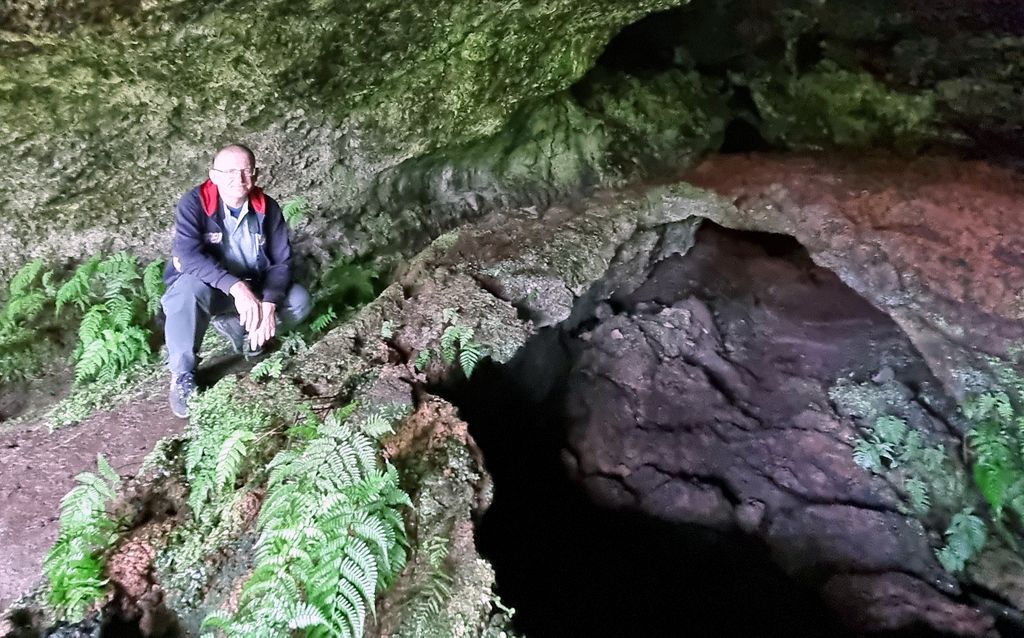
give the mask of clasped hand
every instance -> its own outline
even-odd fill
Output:
[[[276,304],[262,301],[255,296],[251,290],[245,283],[240,281],[232,286],[229,291],[234,300],[235,306],[239,316],[239,322],[246,330],[251,350],[257,350],[276,335]]]

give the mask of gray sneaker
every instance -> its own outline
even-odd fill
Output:
[[[228,341],[234,353],[242,355],[246,335],[245,331],[239,322],[237,316],[225,315],[217,315],[211,319],[211,324],[216,330],[220,334]]]
[[[183,373],[176,376],[172,375],[169,394],[169,404],[174,415],[180,418],[187,418],[188,414],[188,400],[194,394],[195,388],[195,382],[193,373]]]
[[[258,357],[263,354],[263,349],[252,350],[249,346],[246,332],[239,322],[237,316],[227,315],[217,315],[211,319],[211,324],[229,343],[232,349],[235,354],[241,354],[247,359]]]

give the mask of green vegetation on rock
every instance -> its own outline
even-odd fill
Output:
[[[213,150],[235,138],[245,138],[259,151],[271,193],[305,193],[315,209],[352,223],[378,173],[412,157],[496,134],[522,102],[563,91],[587,71],[616,30],[650,12],[674,6],[670,0],[636,0],[626,3],[597,0],[584,6],[562,0],[540,4],[443,2],[431,4],[381,2],[354,4],[348,0],[264,1],[242,4],[229,0],[206,3],[182,0],[161,7],[143,7],[130,19],[83,27],[61,35],[27,29],[18,33],[0,31],[0,148],[12,169],[0,176],[0,206],[28,212],[36,221],[24,228],[7,223],[1,230],[24,247],[76,256],[96,252],[106,228],[119,226],[114,250],[133,246],[141,257],[155,257],[175,199],[201,176]],[[39,228],[80,229],[78,245],[67,245]],[[11,272],[9,257],[0,262],[0,272]]]
[[[85,417],[99,404],[131,387],[155,357],[151,344],[150,325],[164,289],[161,273],[164,262],[157,260],[141,270],[137,259],[123,251],[106,257],[98,255],[86,260],[65,281],[40,258],[28,263],[12,279],[0,315],[0,381],[32,380],[48,371],[51,377],[70,355],[75,368],[74,381],[70,394],[49,415],[54,426],[65,425]],[[70,343],[75,343],[74,349],[68,352]]]
[[[44,271],[45,263],[39,258],[26,264],[10,280],[0,313],[0,381],[7,383],[31,377],[43,366],[43,357],[54,349],[51,342],[42,336],[44,330],[52,321],[49,317],[56,293],[52,271]]]
[[[613,164],[620,167],[623,176],[676,170],[691,163],[701,155],[720,146],[729,114],[723,82],[702,76],[698,72],[673,69],[645,77],[598,69],[576,87],[576,91],[583,94],[582,105],[607,128],[609,137],[606,152],[615,158]]]
[[[949,572],[958,572],[986,546],[990,525],[974,511],[981,501],[966,491],[967,483],[959,465],[953,462],[950,453],[939,446],[928,444],[920,431],[908,427],[906,420],[883,414],[876,419],[871,429],[855,443],[853,458],[857,464],[879,475],[885,475],[910,503],[912,511],[921,519],[942,512],[948,521],[944,534],[946,544],[936,550],[936,557]],[[991,525],[1008,547],[1020,551],[1012,530],[1024,522],[1024,415],[1019,408],[1019,399],[1001,390],[974,395],[963,403],[962,410],[971,426],[966,436],[970,452],[969,459],[975,484],[988,507]],[[837,388],[832,395],[834,400],[856,396],[850,388]],[[864,403],[860,409],[869,412],[874,410]],[[1017,520],[1007,521],[1008,514]]]
[[[971,449],[975,455],[973,471],[975,482],[990,506],[995,520],[1002,521],[1008,512],[1013,514],[1019,523],[1024,523],[1024,410],[1020,409],[1019,396],[1016,404],[1005,391],[980,394],[964,404],[963,411],[972,426],[967,436]]]
[[[471,327],[458,323],[458,314],[454,309],[448,308],[443,311],[442,318],[446,326],[441,335],[439,347],[441,358],[445,366],[451,366],[457,362],[460,370],[467,379],[472,375],[477,365],[487,354],[487,347],[474,341],[475,331]],[[419,371],[425,371],[433,359],[435,354],[433,350],[426,348],[419,352],[413,366]]]
[[[362,637],[364,621],[375,608],[376,592],[387,587],[405,565],[405,530],[398,507],[411,505],[408,497],[398,486],[398,475],[394,467],[380,468],[377,447],[371,437],[383,434],[378,427],[369,432],[331,414],[316,429],[314,437],[292,449],[279,453],[269,465],[267,496],[260,513],[253,571],[243,588],[236,614],[213,614],[204,625],[221,629],[229,636],[279,636],[300,628],[309,636]]]
[[[103,456],[96,456],[100,475],[85,472],[76,476],[77,485],[61,500],[60,528],[58,539],[42,563],[48,582],[47,599],[58,618],[74,622],[82,619],[88,609],[107,592],[107,581],[104,574],[107,553],[117,539],[117,523],[108,512],[108,506],[115,498],[120,485],[120,478]]]
[[[934,95],[927,91],[914,94],[902,93],[887,87],[867,73],[848,71],[826,60],[805,74],[794,76],[768,74],[753,78],[748,82],[760,117],[760,131],[770,143],[790,148],[817,148],[842,147],[860,148],[885,146],[905,151],[913,151],[923,144],[938,137],[937,118]]]

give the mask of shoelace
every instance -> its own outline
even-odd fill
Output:
[[[195,389],[195,384],[192,375],[181,375],[176,379],[175,387],[178,397],[183,399],[188,397]]]

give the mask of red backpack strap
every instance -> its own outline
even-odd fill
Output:
[[[219,198],[219,192],[216,185],[212,181],[208,179],[199,188],[201,202],[205,213],[209,216],[215,215]]]
[[[253,208],[259,215],[266,215],[266,197],[261,188],[255,186],[250,190],[249,199]]]

